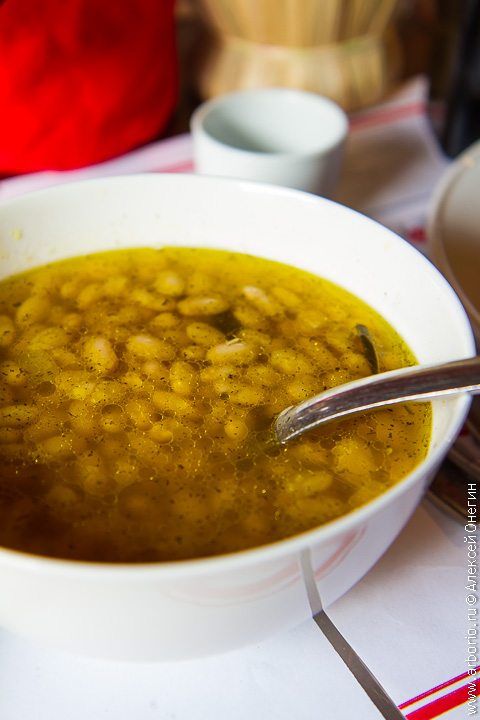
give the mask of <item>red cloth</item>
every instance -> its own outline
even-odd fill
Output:
[[[9,175],[48,169],[69,169],[99,162],[123,153],[160,135],[175,108],[178,84],[175,41],[174,0],[4,0],[0,0],[0,174]]]

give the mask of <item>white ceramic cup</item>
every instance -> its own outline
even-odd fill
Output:
[[[266,88],[231,93],[206,102],[193,113],[191,120],[195,169],[200,174],[238,178],[275,184],[302,190],[328,197],[332,197],[339,175],[344,145],[348,130],[347,116],[339,106],[327,98],[308,92],[284,88]]]

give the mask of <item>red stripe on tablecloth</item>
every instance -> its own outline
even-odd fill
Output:
[[[401,709],[403,709],[441,690],[454,684],[459,681],[468,677],[474,677],[471,673],[465,672],[438,685],[404,702],[398,706]],[[478,672],[480,670],[480,666],[475,667],[475,672]]]
[[[152,172],[158,172],[173,173],[180,172],[189,171],[193,170],[193,160],[189,160],[183,162],[158,168],[152,170]]]
[[[423,115],[425,112],[425,102],[416,102],[406,105],[402,105],[381,109],[362,115],[355,116],[350,119],[350,129],[355,130],[387,123],[416,115]]]
[[[433,720],[443,714],[467,702],[470,698],[468,694],[468,685],[464,685],[448,694],[440,697],[428,704],[406,715],[407,720]],[[479,696],[478,684],[475,682],[476,687],[475,696]]]

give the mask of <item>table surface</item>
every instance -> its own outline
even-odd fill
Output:
[[[128,664],[79,658],[27,641],[0,629],[0,720],[19,720],[151,719],[174,720],[263,718],[311,720],[318,717],[341,720],[406,717],[410,720],[429,720],[440,716],[455,720],[474,714],[478,691],[476,676],[469,675],[467,634],[476,645],[478,624],[467,618],[467,594],[468,559],[464,528],[425,499],[399,537],[377,564],[351,591],[328,609],[327,614],[351,649],[350,656],[361,658],[373,685],[381,686],[391,708],[380,712],[358,681],[358,660],[349,669],[314,620],[261,644],[218,657],[172,664]],[[335,199],[355,208],[394,229],[423,252],[427,252],[424,227],[432,191],[448,164],[433,138],[425,112],[426,87],[423,78],[413,79],[381,105],[352,115],[343,172]],[[152,144],[99,166],[66,173],[47,172],[0,181],[0,202],[30,190],[80,178],[140,172],[193,172],[191,140],[187,134]]]

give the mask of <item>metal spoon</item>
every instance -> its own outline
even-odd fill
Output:
[[[277,417],[273,428],[280,443],[284,443],[323,423],[362,411],[407,401],[425,401],[443,395],[452,395],[466,392],[473,393],[480,393],[480,356],[442,364],[407,367],[370,376],[332,388],[301,403],[286,409]]]

